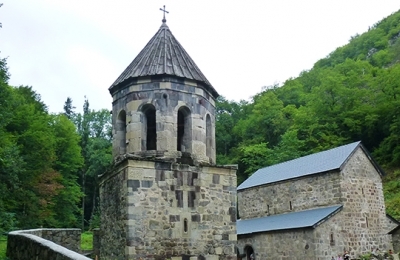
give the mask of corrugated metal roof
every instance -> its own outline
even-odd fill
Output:
[[[332,170],[339,169],[341,166],[360,144],[360,141],[334,148],[329,150],[313,154],[278,164],[263,168],[258,170],[240,185],[236,190],[240,190],[265,184],[272,183],[284,180],[291,179],[313,174]]]
[[[171,32],[168,26],[163,21],[163,23],[158,31],[151,39],[144,48],[112,85],[109,90],[126,80],[133,78],[160,75],[168,75],[195,80],[203,83],[209,87],[214,97],[218,97],[218,94],[197,66]]]
[[[296,212],[270,216],[259,218],[240,220],[237,221],[237,234],[241,235],[260,232],[264,232],[281,230],[303,228],[310,227],[314,227],[322,221],[339,211],[342,207],[342,205],[336,205],[334,206],[319,208]]]

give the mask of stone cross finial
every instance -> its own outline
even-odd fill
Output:
[[[164,4],[163,8],[160,8],[161,11],[163,11],[163,18],[162,22],[165,23],[166,23],[165,14],[165,13],[169,13],[170,12],[166,11],[165,6]]]

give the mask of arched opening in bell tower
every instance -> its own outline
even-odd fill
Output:
[[[143,107],[144,119],[143,126],[144,124],[145,129],[144,133],[145,133],[146,150],[156,150],[157,148],[157,142],[156,121],[156,110],[154,106],[150,104],[148,104]]]
[[[211,157],[212,137],[212,131],[211,122],[211,118],[209,114],[207,114],[206,119],[206,155],[207,157]]]
[[[191,152],[191,141],[192,137],[191,130],[191,111],[186,107],[182,107],[178,110],[177,127],[177,150],[183,152]]]
[[[116,122],[116,137],[119,149],[119,154],[125,154],[126,152],[126,112],[123,110],[122,109],[118,115]]]

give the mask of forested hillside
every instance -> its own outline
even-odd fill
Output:
[[[338,48],[326,57],[316,62],[313,68],[303,72],[296,78],[289,79],[280,86],[269,86],[252,98],[251,102],[236,102],[220,97],[217,103],[217,123],[216,127],[217,157],[218,164],[230,164],[235,163],[239,165],[238,178],[239,184],[259,168],[355,141],[361,141],[385,170],[384,186],[387,210],[393,217],[400,218],[400,182],[398,178],[400,174],[400,28],[400,12],[397,12],[374,25],[365,34],[353,36],[348,44]]]
[[[73,227],[90,226],[90,221],[96,221],[97,197],[97,175],[103,173],[111,164],[111,120],[109,111],[105,110],[97,111],[90,110],[88,100],[86,100],[83,114],[75,114],[72,100],[68,98],[64,106],[65,114],[49,114],[46,106],[41,100],[40,95],[27,86],[12,87],[8,85],[9,75],[6,60],[2,59],[0,63],[0,235],[7,231],[18,228],[57,227]]]

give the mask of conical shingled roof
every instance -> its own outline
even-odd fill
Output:
[[[219,95],[197,66],[171,32],[168,26],[163,22],[160,28],[144,48],[112,85],[110,89],[129,79],[148,76],[163,75],[177,76],[178,77],[194,80],[205,84],[215,98]]]

